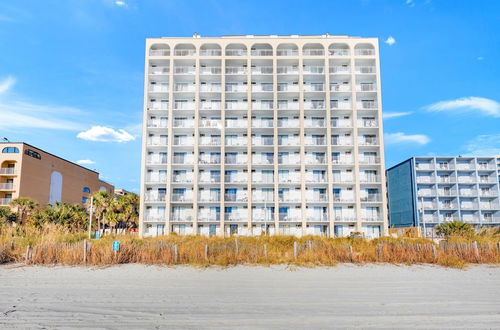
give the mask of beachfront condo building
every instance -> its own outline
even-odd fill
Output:
[[[367,237],[378,237],[387,233],[387,220],[378,45],[378,39],[328,35],[308,36],[291,35],[202,37],[195,35],[191,37],[146,39],[143,148],[142,159],[140,233],[146,237],[171,233],[229,236],[263,234],[345,236],[355,233]]]
[[[114,186],[99,179],[99,173],[54,155],[28,144],[19,142],[0,142],[0,207],[9,205],[12,200],[18,197],[26,197],[34,200],[42,206],[49,204],[54,204],[59,201],[84,206],[91,193],[102,190],[112,194],[114,190]]]
[[[435,234],[434,226],[441,223],[456,220],[470,223],[476,227],[485,226],[500,226],[500,193],[499,186],[500,164],[500,157],[414,157],[394,166],[387,170],[387,179],[390,227],[414,227],[419,226],[425,229],[426,236],[431,236]]]

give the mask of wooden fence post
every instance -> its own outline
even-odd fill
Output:
[[[207,260],[208,262],[208,255],[209,251],[208,244],[205,244],[204,254],[206,262]]]
[[[353,249],[351,245],[349,245],[349,256],[351,263],[354,262],[353,253]]]
[[[83,242],[83,261],[86,266],[87,262],[87,254],[88,248],[87,243],[88,245],[86,238]]]
[[[178,263],[178,245],[176,244],[174,244],[174,262],[177,263]]]
[[[267,260],[268,257],[267,244],[264,244],[264,255]]]
[[[478,245],[477,241],[475,241],[471,244],[473,245],[474,255],[476,259],[477,262],[479,262],[480,257],[479,252]]]
[[[500,242],[497,242],[497,248],[499,252],[500,250]]]
[[[14,241],[10,241],[10,249],[13,250],[14,250]],[[500,248],[500,245],[499,246]]]
[[[379,260],[382,260],[383,252],[383,244],[377,244],[377,256]]]
[[[237,238],[235,238],[235,253],[238,254],[239,252],[239,243]]]
[[[27,265],[30,257],[29,253],[30,255],[30,251],[31,247],[29,244],[26,248],[25,257],[25,262]]]
[[[436,259],[437,259],[437,250],[435,245],[432,245],[433,258]]]

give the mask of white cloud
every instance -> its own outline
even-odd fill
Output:
[[[409,135],[405,135],[407,134],[400,132],[396,132],[398,133],[387,133],[384,135],[385,143],[388,144],[415,144],[424,145],[429,143],[430,142],[430,138],[428,136],[420,134]]]
[[[396,39],[394,37],[390,36],[384,41],[384,42],[390,46],[394,45],[396,43]]]
[[[0,82],[0,94],[4,93],[11,89],[12,86],[16,83],[16,79],[14,77],[10,76],[9,76],[1,81]]]
[[[113,2],[115,3],[114,4],[121,7],[126,7],[128,6],[126,2],[125,1],[117,0]]]
[[[413,113],[414,112],[384,112],[383,115],[383,119],[390,119],[400,117],[407,116]]]
[[[77,160],[76,163],[82,165],[90,165],[95,164],[95,162],[89,159],[84,159],[80,160]]]
[[[406,0],[405,2],[408,6],[413,7],[414,7],[415,4],[413,0]]]
[[[77,137],[84,140],[102,142],[117,142],[121,143],[130,141],[135,140],[135,137],[123,129],[114,130],[113,128],[102,126],[92,126],[91,128],[85,131],[78,133]]]
[[[500,134],[492,134],[490,135],[480,135],[469,141],[468,141],[464,147],[464,149],[467,155],[482,156],[493,156],[500,155]]]
[[[500,103],[494,100],[480,97],[465,97],[456,99],[445,101],[438,102],[430,105],[424,108],[430,111],[442,112],[443,111],[452,111],[456,112],[460,111],[465,112],[478,112],[484,115],[489,116],[496,117],[500,117]]]

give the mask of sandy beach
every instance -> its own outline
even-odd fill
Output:
[[[475,329],[500,328],[500,268],[480,266],[459,270],[428,266],[346,265],[330,268],[244,267],[199,269],[187,267],[168,268],[138,265],[128,265],[99,269],[76,267],[19,267],[15,265],[0,266],[0,328],[17,329],[61,329],[82,328],[105,329],[301,329],[349,328],[438,329],[450,328]]]

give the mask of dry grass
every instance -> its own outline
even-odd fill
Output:
[[[454,238],[437,246],[431,240],[410,238],[383,238],[369,241],[361,239],[341,238],[334,239],[311,236],[300,238],[289,236],[270,236],[229,238],[173,235],[154,238],[141,239],[126,236],[106,236],[98,240],[89,241],[86,260],[86,265],[105,266],[126,263],[135,263],[155,265],[172,265],[179,264],[205,267],[210,265],[227,266],[240,264],[257,265],[285,264],[305,266],[333,266],[339,263],[368,263],[381,262],[395,264],[436,264],[448,267],[462,268],[471,263],[500,264],[500,254],[498,240],[482,239],[477,243],[477,250],[470,241],[459,240]],[[17,262],[46,265],[60,264],[65,265],[85,265],[83,242],[87,233],[70,233],[53,226],[41,230],[26,228],[8,228],[0,233],[0,263]],[[113,240],[119,240],[121,244],[120,252],[113,252],[111,247]]]

